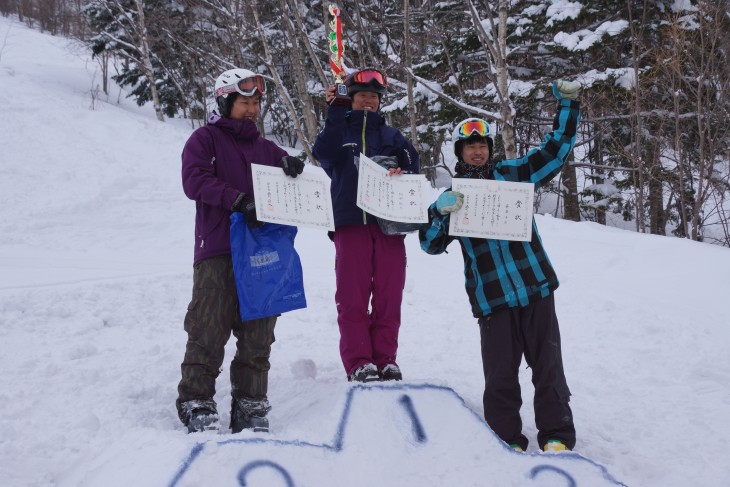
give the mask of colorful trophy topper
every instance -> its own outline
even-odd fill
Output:
[[[345,72],[342,64],[342,60],[344,52],[344,43],[342,37],[342,25],[340,17],[340,9],[335,5],[329,4],[329,12],[333,17],[330,23],[330,27],[331,31],[328,36],[330,55],[330,67],[335,79],[335,97],[329,104],[336,105],[350,106],[352,101],[348,94],[347,86],[343,83],[343,79]]]

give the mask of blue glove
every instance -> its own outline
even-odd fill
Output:
[[[573,82],[565,80],[555,80],[553,84],[552,90],[555,97],[559,100],[564,99],[577,100],[580,95],[581,90],[583,86],[578,82]]]
[[[284,156],[280,161],[279,165],[283,170],[285,174],[295,179],[298,175],[302,173],[305,165],[305,163],[299,159],[295,157],[289,156]]]
[[[463,206],[464,194],[453,191],[446,191],[438,197],[436,204],[436,208],[438,212],[444,215],[457,211]]]

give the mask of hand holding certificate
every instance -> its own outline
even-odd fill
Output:
[[[327,230],[334,230],[334,221],[330,188],[330,179],[321,168],[309,166],[295,179],[285,175],[280,168],[256,164],[252,164],[252,171],[255,202],[258,220],[267,222],[298,226],[312,227]]]
[[[411,175],[403,174],[389,177],[387,171],[363,154],[360,154],[357,196],[357,206],[367,212],[377,217],[391,221],[410,223],[423,223],[428,222],[427,204],[424,203],[425,199],[424,189],[427,180],[424,175]]]
[[[454,178],[452,182],[452,190],[464,194],[464,202],[460,209],[450,214],[449,235],[516,241],[531,241],[532,229],[534,194],[534,184],[477,179],[466,179]]]

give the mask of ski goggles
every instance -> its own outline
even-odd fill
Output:
[[[264,78],[262,75],[258,75],[251,77],[242,79],[234,83],[222,86],[215,91],[215,96],[216,98],[222,95],[226,95],[231,93],[236,92],[244,96],[253,96],[257,91],[260,96],[264,96],[266,92],[266,86]]]
[[[354,83],[362,84],[366,84],[373,83],[378,84],[383,87],[387,87],[387,79],[385,75],[379,71],[374,69],[366,69],[354,73],[352,79]]]
[[[461,123],[457,131],[458,139],[465,139],[475,135],[483,137],[489,137],[489,126],[487,122],[481,119],[469,119]]]

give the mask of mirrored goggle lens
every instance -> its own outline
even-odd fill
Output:
[[[462,124],[459,130],[459,135],[466,138],[471,136],[475,134],[480,136],[485,137],[489,134],[489,127],[484,121],[480,120],[473,121],[468,121]]]
[[[387,85],[387,81],[385,75],[376,70],[366,70],[355,73],[353,78],[356,83],[360,83],[365,84],[373,82],[377,83],[384,87]]]
[[[219,88],[215,92],[215,96],[216,98],[222,95],[226,95],[235,92],[237,92],[245,96],[251,96],[258,92],[260,96],[264,96],[266,91],[266,87],[263,76],[257,75],[256,77],[246,78],[234,84],[225,85]]]
[[[266,88],[264,80],[262,76],[256,76],[240,80],[237,84],[238,91],[242,94],[249,96],[253,95],[257,90],[262,97],[266,92]]]

